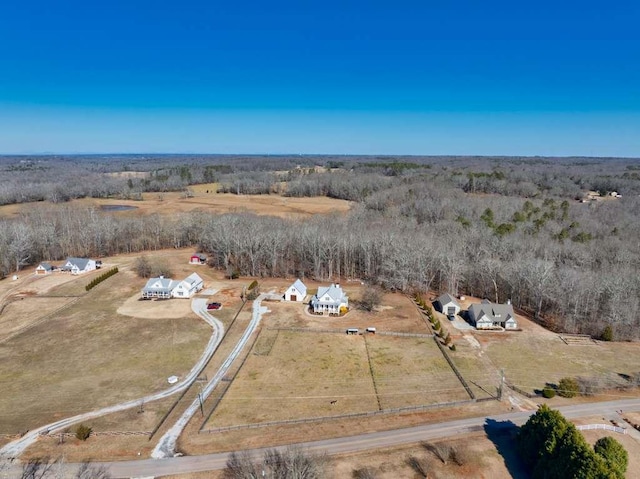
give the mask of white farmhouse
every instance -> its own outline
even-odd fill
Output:
[[[172,297],[172,292],[179,282],[171,279],[162,277],[150,278],[142,290],[142,299],[149,299],[156,298],[163,299],[168,299]]]
[[[284,296],[285,301],[303,302],[307,294],[307,289],[303,282],[299,279],[298,279],[285,291]]]
[[[489,329],[501,327],[507,329],[517,329],[517,323],[512,305],[508,302],[507,304],[500,304],[492,303],[486,299],[479,303],[472,304],[468,311],[469,322],[478,329]]]
[[[338,284],[332,284],[331,286],[318,288],[318,292],[312,299],[310,303],[314,313],[329,314],[340,314],[341,308],[348,308],[348,298]]]
[[[68,257],[64,265],[60,269],[64,272],[69,272],[74,275],[85,273],[96,269],[96,261],[91,259],[85,258],[80,258]]]
[[[203,280],[197,273],[193,273],[183,280],[179,282],[174,288],[172,292],[172,297],[179,298],[189,298],[198,292],[203,289]]]
[[[147,282],[141,293],[143,299],[151,299],[156,298],[160,299],[179,298],[190,298],[195,294],[203,289],[203,281],[201,277],[195,273],[180,281],[162,277],[150,278]]]

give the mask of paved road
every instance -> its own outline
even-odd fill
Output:
[[[206,308],[201,304],[207,300],[195,298],[192,302],[192,310],[213,327],[213,333],[201,357],[184,379],[166,390],[140,398],[71,417],[46,425],[30,431],[19,439],[5,445],[0,451],[0,457],[18,458],[24,450],[35,442],[40,434],[47,433],[54,433],[75,424],[108,414],[138,407],[142,401],[146,403],[171,396],[189,387],[202,371],[222,340],[224,327],[221,322],[206,312]]]
[[[252,319],[243,335],[227,358],[211,380],[206,385],[201,394],[203,402],[208,397],[227,372],[246,344],[249,338],[256,329],[260,321],[262,314],[267,310],[261,306],[261,301],[267,295],[261,294],[253,303]],[[174,425],[164,434],[154,449],[151,456],[155,459],[160,459],[174,456],[177,440],[189,421],[200,407],[200,399],[196,398]],[[206,302],[200,307],[206,312]]]
[[[299,444],[304,448],[314,452],[325,452],[330,455],[350,453],[420,442],[424,440],[433,440],[483,430],[484,427],[505,427],[513,424],[522,425],[534,411],[523,411],[487,417],[479,417],[399,429]],[[152,459],[133,461],[105,463],[114,478],[147,477],[156,477],[166,475],[223,469],[229,453],[220,453],[198,456],[176,457],[159,460]],[[640,398],[610,402],[590,403],[562,407],[558,409],[569,419],[594,415],[611,416],[621,409],[625,411],[640,411]],[[250,450],[252,454],[259,455],[264,449]]]

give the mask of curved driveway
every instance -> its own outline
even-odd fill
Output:
[[[252,319],[245,332],[232,351],[218,370],[212,379],[206,385],[201,394],[201,398],[196,398],[174,425],[164,434],[154,449],[151,456],[155,459],[159,459],[174,456],[177,440],[189,421],[201,406],[200,400],[204,401],[214,389],[227,372],[232,364],[246,344],[249,338],[258,326],[262,315],[267,309],[261,307],[261,302],[266,294],[261,294],[253,303]],[[207,305],[202,305],[203,311]]]
[[[213,327],[213,333],[201,357],[184,379],[166,390],[140,398],[71,417],[43,426],[29,432],[17,440],[7,444],[0,450],[0,457],[16,458],[28,447],[36,441],[40,434],[53,433],[73,425],[87,420],[139,406],[141,401],[146,403],[171,396],[189,387],[202,371],[219,345],[223,337],[224,327],[222,323],[206,312],[206,299],[196,298],[192,300],[192,310]]]

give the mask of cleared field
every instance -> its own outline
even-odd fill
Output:
[[[126,268],[135,257],[125,257],[110,260],[122,266],[120,273],[102,283],[69,306],[49,315],[45,321],[37,324],[26,332],[0,345],[0,389],[3,393],[0,399],[0,433],[16,433],[74,414],[138,397],[167,387],[166,377],[174,374],[181,376],[189,370],[200,355],[210,335],[211,328],[191,312],[187,300],[177,304],[187,312],[179,312],[172,317],[145,317],[144,309],[155,302],[139,302],[140,311],[127,317],[116,312],[124,302],[138,293],[144,282]],[[46,290],[53,296],[78,288],[84,290],[88,277],[82,276]],[[193,270],[186,265],[189,252],[175,252],[168,256],[177,274]],[[48,298],[55,301],[45,303],[47,308],[55,309],[60,298]],[[46,298],[31,298],[23,301],[45,301]],[[35,281],[24,287],[33,288],[39,281]],[[203,268],[202,275],[208,276]]]
[[[504,368],[507,379],[518,387],[531,392],[536,389],[542,389],[546,383],[557,384],[560,379],[567,376],[604,377],[623,382],[619,375],[636,373],[640,371],[640,343],[603,343],[584,345],[567,345],[557,336],[526,320],[519,318],[519,322],[526,321],[526,330],[519,333],[502,334],[484,333],[475,335],[497,368]]]
[[[324,197],[300,198],[293,198],[276,195],[251,195],[217,194],[212,187],[207,194],[207,188],[193,186],[194,196],[186,198],[184,194],[177,192],[159,193],[144,193],[141,201],[132,200],[89,198],[73,200],[68,203],[83,206],[92,206],[96,207],[121,205],[136,208],[124,211],[113,211],[108,214],[134,216],[144,214],[153,214],[172,215],[183,212],[200,211],[216,213],[239,212],[246,211],[261,215],[269,215],[294,218],[304,218],[316,214],[345,213],[351,208],[352,202]],[[0,217],[11,217],[40,205],[51,207],[50,203],[27,203],[23,204],[7,205],[0,206]]]
[[[371,360],[371,364],[382,409],[463,400],[470,398],[434,342],[432,338],[407,338],[377,336],[366,336]]]
[[[249,357],[206,427],[216,427],[229,425],[333,415],[354,412],[372,411],[377,409],[376,397],[369,369],[364,342],[361,337],[318,333],[299,333],[280,331],[268,354],[254,355]]]

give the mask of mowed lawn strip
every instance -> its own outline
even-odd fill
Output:
[[[167,387],[166,377],[175,374],[179,376],[186,374],[201,355],[211,333],[211,328],[194,314],[184,318],[156,319],[133,318],[116,314],[118,306],[139,289],[130,273],[119,273],[117,281],[111,278],[77,302],[43,323],[3,344],[0,350],[0,389],[3,393],[0,399],[0,433],[13,433],[27,430],[52,421],[101,407],[140,397]]]
[[[446,361],[432,338],[420,338],[390,337],[370,334],[367,339],[372,366],[382,409],[431,404],[468,399],[465,390]]]
[[[378,410],[363,337],[337,334],[307,333],[280,331],[267,356],[261,348],[258,355],[251,353],[216,411],[205,428],[210,428],[231,425],[325,416]]]

